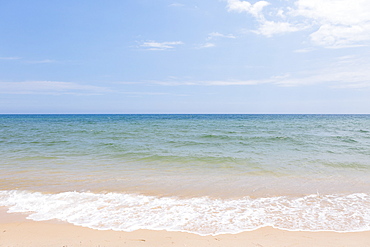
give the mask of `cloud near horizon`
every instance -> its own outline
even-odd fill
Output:
[[[274,2],[260,1],[252,4],[247,1],[239,0],[227,0],[227,8],[229,12],[247,13],[255,17],[258,22],[258,28],[252,32],[269,37],[277,34],[281,34],[306,30],[310,29],[309,39],[315,45],[330,48],[339,48],[363,45],[370,45],[370,1],[366,0],[356,0],[352,1],[344,0],[293,0],[287,1],[288,6],[284,7],[274,8]]]
[[[0,60],[19,60],[22,58],[18,57],[0,57]]]
[[[362,58],[354,56],[344,56],[335,59],[326,65],[313,70],[299,71],[294,71],[261,79],[251,80],[194,80],[175,78],[169,80],[157,81],[153,80],[132,82],[120,82],[116,84],[154,84],[164,86],[249,86],[266,84],[275,85],[281,87],[294,87],[314,85],[324,85],[333,88],[341,89],[348,88],[356,89],[365,88],[370,88],[370,73],[367,71],[370,66],[370,60],[366,58]]]
[[[105,87],[96,86],[80,84],[71,82],[49,81],[26,81],[22,82],[0,82],[0,94],[35,94],[58,95],[66,94],[85,95],[98,95],[104,93],[111,92],[113,91]]]

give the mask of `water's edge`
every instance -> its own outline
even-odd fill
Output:
[[[8,207],[10,213],[26,213],[30,215],[26,218],[36,221],[42,221],[56,219],[77,225],[99,230],[132,231],[141,229],[154,230],[179,231],[205,235],[233,234],[246,231],[250,231],[269,226],[277,229],[293,231],[324,231],[347,232],[370,231],[370,195],[361,193],[346,195],[321,195],[315,194],[302,197],[290,198],[285,196],[253,199],[246,197],[238,199],[213,199],[206,197],[184,199],[172,197],[161,197],[116,193],[99,194],[88,192],[66,192],[55,194],[43,194],[38,192],[14,191],[0,191],[0,206]]]

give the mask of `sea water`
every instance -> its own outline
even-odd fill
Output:
[[[370,230],[370,115],[0,115],[0,206],[7,207],[9,212],[26,213],[30,219],[38,221],[56,219],[96,229],[108,229],[127,231],[146,229],[190,232],[205,235],[248,231],[267,226],[289,230],[324,231],[336,231],[345,232]]]

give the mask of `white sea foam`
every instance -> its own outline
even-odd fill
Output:
[[[276,197],[252,199],[248,197],[232,200],[213,199],[205,197],[186,199],[167,197],[159,197],[117,193],[97,194],[86,192],[67,192],[56,194],[43,194],[38,192],[14,191],[0,191],[0,206],[9,207],[9,212],[21,212],[29,214],[28,218],[37,221],[57,219],[78,225],[96,229],[110,229],[118,231],[131,231],[143,229],[192,232],[202,235],[215,235],[225,233],[236,233],[255,229],[266,226],[289,230],[324,231],[338,231],[345,232],[370,230],[370,196],[366,194],[336,195],[311,195],[299,198]]]

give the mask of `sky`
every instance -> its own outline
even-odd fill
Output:
[[[0,0],[0,113],[123,113],[236,113],[259,114],[273,113],[334,114],[370,114],[370,0],[284,0],[254,1],[232,0],[41,0]]]

